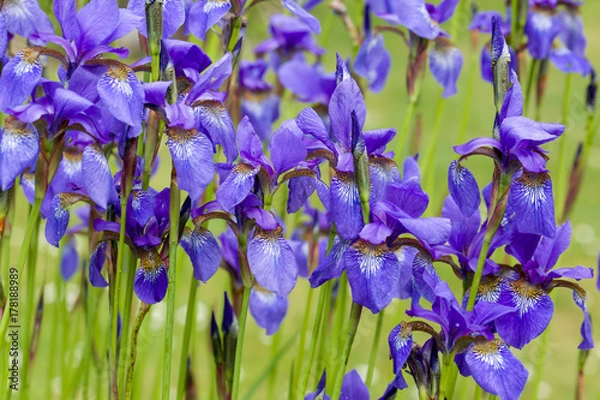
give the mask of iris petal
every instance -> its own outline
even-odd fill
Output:
[[[430,67],[432,74],[435,79],[444,89],[442,97],[450,97],[457,93],[457,82],[462,68],[463,60],[462,54],[458,48],[450,43],[444,38],[438,38],[435,42],[434,46],[431,50],[429,55]]]
[[[110,112],[115,118],[124,123],[131,126],[136,126],[140,124],[143,114],[143,105],[145,96],[143,86],[134,73],[129,67],[120,64],[117,66],[110,66],[98,81],[97,88],[101,99]]]
[[[310,276],[309,280],[313,288],[320,286],[328,280],[338,278],[343,271],[342,258],[352,241],[346,240],[340,238],[336,238],[330,252],[325,259],[321,261],[317,267]]]
[[[42,77],[42,65],[38,58],[40,52],[31,48],[27,48],[22,50],[5,65],[0,76],[0,85],[3,89],[0,93],[0,110],[5,111],[9,108],[15,107],[22,104],[30,95]]]
[[[465,355],[465,361],[468,366],[470,372],[475,380],[485,391],[498,396],[504,400],[517,400],[523,391],[528,376],[528,372],[517,358],[513,355],[505,344],[499,340],[496,339],[488,342],[477,342]]]
[[[92,286],[97,287],[106,287],[109,285],[101,273],[103,267],[106,261],[107,242],[101,242],[96,248],[92,254],[89,264],[89,279]]]
[[[0,140],[0,162],[2,166],[0,169],[0,181],[2,190],[6,190],[12,186],[16,178],[28,168],[34,168],[40,151],[40,141],[38,133],[32,124],[25,124],[13,118],[7,119],[5,124],[6,130],[1,132],[2,136]]]
[[[367,79],[369,83],[369,89],[374,92],[379,92],[384,88],[391,64],[391,58],[384,45],[383,36],[381,34],[374,36],[369,34],[357,53],[354,65],[355,72],[359,75]]]
[[[498,303],[507,306],[512,307],[516,310],[509,314],[502,316],[496,320],[496,327],[500,336],[507,344],[520,349],[543,332],[549,324],[553,314],[554,306],[550,296],[542,289],[523,280],[520,280],[507,283],[499,298]]]
[[[139,267],[136,272],[134,279],[134,290],[138,298],[142,301],[148,304],[154,304],[160,302],[164,297],[166,293],[168,284],[167,271],[164,263],[156,251],[152,251],[142,254]]]
[[[573,298],[576,304],[582,311],[584,315],[584,319],[581,326],[580,331],[582,338],[582,342],[579,344],[578,349],[583,350],[588,350],[594,347],[591,322],[589,314],[586,305],[586,298],[585,294],[574,290],[573,293]]]
[[[408,386],[402,374],[402,369],[408,358],[411,352],[413,343],[413,337],[412,332],[405,323],[401,323],[392,329],[388,337],[388,341],[391,357],[393,361],[393,369],[395,377],[392,383],[396,388],[401,390],[407,388]]]
[[[92,200],[102,209],[107,209],[108,205],[118,200],[118,196],[113,181],[112,174],[110,170],[108,162],[101,149],[97,144],[87,145],[83,152],[82,161],[82,168],[85,187],[86,191]]]
[[[79,264],[79,258],[76,247],[76,243],[73,237],[70,237],[64,246],[61,258],[61,273],[63,280],[67,281],[73,276],[77,269]]]
[[[282,236],[282,228],[267,231],[257,228],[254,236],[248,244],[248,259],[249,265],[258,283],[265,288],[277,294],[282,297],[286,297],[295,286],[298,274],[298,268],[293,250]]]
[[[193,230],[186,230],[181,239],[181,245],[190,258],[194,269],[194,278],[203,282],[207,282],[217,271],[221,260],[221,251],[217,241],[211,232],[201,227],[198,227]]]
[[[194,130],[186,130],[176,127],[168,129],[169,138],[167,142],[177,174],[178,183],[181,188],[189,193],[194,203],[197,203],[201,195],[213,178],[214,173],[213,154],[213,148],[211,143],[206,136]]]
[[[330,210],[332,219],[335,223],[339,234],[342,238],[349,239],[356,238],[364,225],[358,188],[355,183],[353,174],[350,172],[337,171],[331,182],[331,203],[333,207]]]
[[[556,228],[554,212],[554,205],[551,179],[547,173],[541,173],[537,174],[528,171],[524,171],[521,177],[514,180],[511,186],[509,200],[515,213],[515,219],[518,232],[536,234],[553,238],[556,232]]]
[[[220,103],[216,101],[203,101],[194,108],[194,112],[199,128],[210,136],[214,143],[222,146],[228,162],[232,162],[236,159],[238,154],[235,139],[235,130],[230,116],[225,107]]]
[[[388,250],[386,244],[375,245],[360,239],[346,251],[342,259],[342,267],[346,269],[354,301],[359,304],[370,309],[373,313],[377,313],[390,303],[396,291],[400,267],[396,255]]]
[[[269,335],[276,333],[287,312],[288,306],[288,299],[267,291],[255,288],[253,288],[251,292],[249,303],[250,312],[256,321],[258,325],[266,330],[266,334]]]
[[[457,161],[453,161],[450,165],[448,173],[448,187],[453,200],[465,216],[470,216],[479,208],[480,202],[480,191],[476,180],[470,170],[460,165]]]
[[[254,168],[248,164],[241,163],[234,166],[234,167],[223,182],[221,184],[217,190],[216,195],[218,201],[225,210],[232,210],[234,206],[235,206],[244,200],[254,185],[255,177],[259,171],[259,167]]]
[[[227,0],[198,0],[190,9],[188,17],[188,28],[191,33],[203,40],[206,38],[206,32],[214,25],[225,16],[231,7],[231,2]]]

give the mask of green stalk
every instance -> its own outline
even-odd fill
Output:
[[[177,395],[176,399],[182,399],[184,394],[185,388],[187,365],[190,343],[195,319],[196,301],[197,291],[199,284],[192,276],[190,280],[190,284],[186,314],[186,320],[182,345],[182,350],[179,367],[179,375]]]
[[[30,349],[32,337],[32,330],[35,317],[36,308],[35,295],[35,280],[38,249],[38,244],[40,220],[38,217],[34,228],[32,240],[29,248],[27,281],[26,286],[26,314],[25,322],[23,326],[23,357],[21,379],[22,394],[23,398],[27,398],[28,394],[28,381],[30,358]]]
[[[434,198],[432,191],[434,188],[435,166],[435,155],[437,144],[439,140],[439,134],[441,130],[441,124],[443,119],[444,111],[446,103],[446,99],[440,96],[438,101],[434,118],[434,127],[426,150],[424,154],[422,168],[424,172],[424,191],[429,194],[430,198]]]
[[[473,279],[469,295],[467,307],[467,311],[472,311],[474,307],[485,263],[492,239],[496,231],[494,230],[486,229],[483,242],[482,247],[480,251],[477,265],[475,273]]]
[[[528,115],[528,110],[531,96],[531,92],[533,85],[535,70],[540,60],[536,59],[532,59],[530,63],[528,73],[524,103],[524,116]]]
[[[175,307],[175,277],[177,258],[177,249],[179,242],[179,232],[180,192],[177,181],[175,168],[173,165],[171,178],[170,197],[169,224],[170,228],[169,233],[169,257],[168,280],[167,305],[167,312],[165,329],[164,348],[164,355],[162,383],[162,400],[169,400],[172,357],[173,335]]]
[[[332,399],[338,399],[340,395],[343,379],[351,350],[357,331],[363,307],[357,303],[353,303],[352,306],[350,316],[349,326],[344,346],[336,376]]]
[[[455,363],[453,362],[456,354],[456,350],[452,350],[451,352],[443,356],[443,363],[440,380],[439,397],[441,399],[451,399],[454,389],[458,372],[458,369]]]
[[[343,329],[346,306],[346,302],[348,287],[348,281],[346,273],[342,271],[342,274],[338,281],[338,290],[337,297],[335,300],[335,313],[333,319],[333,326],[331,338],[332,342],[330,348],[328,362],[328,369],[335,377],[336,367],[337,367],[336,360],[338,360],[340,352],[339,349],[339,344],[341,341],[341,336]],[[334,380],[330,380],[332,386]]]
[[[243,351],[243,347],[245,335],[246,325],[251,287],[244,286],[241,306],[239,318],[239,326],[238,337],[236,347],[232,388],[231,400],[237,400],[239,395],[239,384]]]
[[[27,225],[25,235],[20,250],[17,267],[19,273],[19,277],[22,275],[36,228],[40,214],[40,210],[43,198],[40,196],[36,196]],[[6,342],[6,333],[9,323],[9,312],[4,312],[0,324],[0,350],[3,349]]]
[[[373,338],[373,342],[369,359],[367,374],[365,382],[366,385],[369,389],[372,382],[374,372],[374,368],[377,356],[378,349],[380,340],[379,341],[384,318],[384,313],[385,309],[383,309],[378,313],[375,332]]]
[[[414,113],[416,108],[418,95],[410,99],[403,122],[401,130],[398,137],[398,145],[396,155],[396,160],[399,165],[402,159],[404,153],[404,149],[409,130],[413,119]]]
[[[301,382],[302,375],[305,371],[304,362],[304,357],[307,333],[308,333],[308,327],[311,315],[312,297],[314,290],[309,289],[308,296],[306,302],[306,308],[303,320],[299,343],[298,352],[295,369],[295,375],[291,385],[294,387],[301,387],[297,385]],[[298,394],[302,395],[303,391],[298,393],[294,390],[292,399],[296,398]],[[317,318],[319,318],[319,310],[317,310]],[[311,340],[311,345],[314,340],[314,335]]]
[[[131,316],[131,312],[133,297],[133,286],[137,263],[137,259],[129,250],[128,252],[129,260],[127,272],[127,276],[125,290],[125,298],[122,322],[121,337],[120,341],[122,349],[119,354],[119,364],[121,367],[119,371],[119,380],[120,398],[124,397],[126,374],[126,370],[125,366],[127,361],[127,346],[129,342],[129,332]]]
[[[275,395],[275,391],[277,375],[277,365],[275,364],[270,370],[269,378],[268,391],[268,396],[267,398],[271,399],[276,397]],[[271,359],[275,359],[279,351],[279,345],[282,334],[282,332],[280,328],[273,336],[271,347]]]
[[[537,399],[544,369],[548,347],[549,339],[548,341],[549,336],[548,332],[550,328],[548,326],[541,336],[540,350],[540,354],[535,363],[534,368],[534,379],[531,385],[533,394],[532,399]]]
[[[327,349],[328,349],[332,339],[332,335],[327,334],[330,329],[330,325],[328,322],[330,316],[332,291],[333,285],[333,281],[329,281],[325,283],[326,289],[326,294],[325,305],[323,312],[324,317],[321,326],[319,350],[319,356],[317,359],[316,367],[315,369],[318,375],[322,371],[323,371],[326,365],[327,361]]]
[[[511,35],[510,39],[512,48],[517,50],[519,41],[518,40],[518,18],[519,20],[518,6],[519,0],[511,0],[511,11],[512,15],[511,22]]]
[[[566,165],[566,143],[567,139],[564,133],[558,140],[558,163],[557,167],[558,175],[556,185],[556,193],[555,197],[556,209],[556,214],[560,216],[562,214],[565,203],[566,194],[568,169]],[[566,126],[568,117],[570,102],[572,74],[568,72],[565,76],[565,84],[562,120],[562,124]]]
[[[300,374],[299,387],[294,398],[301,397],[305,394],[308,384],[310,367],[312,367],[320,332],[321,332],[321,325],[326,317],[324,314],[325,308],[325,304],[327,297],[327,286],[322,286],[319,290],[319,296],[317,308],[317,313],[315,323],[313,326],[309,351],[307,361],[298,365],[302,370]]]

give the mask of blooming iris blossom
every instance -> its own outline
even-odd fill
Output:
[[[584,320],[581,327],[582,341],[578,348],[586,350],[593,347],[593,343],[590,320],[585,303],[585,291],[575,284],[562,280],[566,278],[578,280],[593,277],[593,272],[590,268],[582,267],[552,269],[556,264],[561,253],[567,249],[570,241],[571,233],[571,226],[569,222],[557,228],[555,238],[535,237],[519,235],[514,238],[507,250],[522,264],[516,268],[518,274],[511,273],[505,276],[503,284],[499,285],[499,295],[482,299],[502,305],[512,307],[514,311],[503,316],[496,320],[496,328],[500,336],[505,342],[514,347],[521,348],[541,334],[549,324],[554,310],[553,303],[549,293],[554,287],[562,285],[573,290],[573,297],[576,304],[584,312]]]
[[[489,154],[504,171],[519,169],[514,176],[510,191],[509,203],[513,205],[518,232],[535,234],[554,237],[554,209],[551,180],[546,171],[547,158],[540,146],[556,139],[564,132],[564,125],[537,122],[523,117],[523,96],[515,72],[511,77],[512,85],[506,94],[503,105],[497,120],[497,138],[477,138],[453,149],[464,158],[475,153]],[[471,172],[456,161],[450,167],[448,180],[451,193],[456,203],[466,215],[471,215],[478,202],[479,190]],[[487,148],[497,149],[499,153],[491,154]]]
[[[12,34],[17,34],[25,38],[28,38],[38,32],[53,32],[53,27],[46,13],[42,11],[37,1],[33,0],[10,0],[4,2],[0,11],[0,24],[3,24],[8,32]]]
[[[541,0],[537,0],[532,2],[533,3],[527,16],[527,20],[524,28],[524,32],[528,37],[527,47],[530,54],[534,59],[547,59],[550,55],[550,51],[554,40],[560,32],[560,21],[556,11],[556,1]]]
[[[472,375],[475,380],[483,389],[504,399],[517,399],[524,388],[528,373],[521,363],[510,351],[505,343],[494,337],[494,322],[512,311],[511,307],[481,302],[476,305],[473,311],[466,311],[461,307],[446,283],[440,280],[434,287],[435,298],[431,311],[423,308],[416,302],[406,314],[439,324],[442,330],[439,336],[431,328],[415,323],[401,323],[392,330],[388,340],[394,365],[395,378],[391,385],[400,390],[408,386],[402,375],[402,367],[407,361],[413,348],[413,330],[423,330],[432,335],[437,347],[444,353],[455,351],[459,353],[455,359],[461,373],[466,376]]]

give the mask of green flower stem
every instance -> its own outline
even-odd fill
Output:
[[[332,339],[331,335],[327,334],[330,329],[330,325],[329,320],[330,316],[333,281],[329,281],[325,283],[326,289],[326,294],[325,305],[323,312],[324,317],[321,326],[319,350],[318,351],[319,356],[315,365],[316,376],[318,380],[318,374],[325,369],[327,358],[327,351]]]
[[[315,290],[309,289],[306,303],[306,307],[301,330],[296,363],[294,370],[295,370],[294,378],[292,382],[293,387],[300,389],[300,383],[302,378],[302,374],[306,372],[306,368],[304,366],[304,358],[306,342],[311,313],[312,299],[314,291]],[[292,394],[292,399],[296,399],[298,395],[302,396],[303,392],[294,390]],[[317,318],[320,318],[319,314],[320,310],[318,308],[317,313]],[[315,338],[314,335],[311,340],[311,345]]]
[[[187,362],[192,333],[194,325],[196,312],[196,300],[199,283],[192,276],[190,279],[190,284],[186,314],[186,320],[183,339],[181,356],[179,366],[178,387],[176,399],[182,399],[184,394],[187,368]]]
[[[278,369],[276,363],[270,370],[268,388],[268,396],[267,398],[271,399],[276,397],[275,394],[277,379],[277,375]],[[271,347],[271,359],[277,358],[276,357],[279,352],[279,348],[282,334],[282,332],[280,328],[273,336]]]
[[[169,256],[168,279],[167,304],[167,311],[164,342],[164,355],[162,385],[162,400],[169,400],[171,374],[172,356],[175,304],[176,300],[175,293],[175,284],[177,257],[177,250],[179,243],[179,229],[180,197],[180,191],[178,185],[175,167],[173,166],[171,175],[170,196],[169,224],[170,228],[169,233]]]
[[[20,250],[17,266],[19,273],[19,277],[22,276],[23,271],[29,252],[30,248],[36,229],[40,215],[40,212],[43,196],[36,196],[33,207],[32,207],[27,225],[25,235]],[[4,347],[6,343],[6,333],[9,323],[9,312],[4,312],[0,324],[0,352]]]
[[[434,198],[433,191],[434,187],[435,167],[435,159],[436,149],[439,139],[439,135],[441,128],[446,103],[446,99],[440,96],[438,101],[434,118],[434,127],[426,150],[423,157],[424,187],[425,192],[429,194],[430,198]]]
[[[36,221],[30,246],[28,260],[25,304],[26,308],[25,318],[25,322],[23,326],[23,344],[22,349],[23,353],[21,379],[22,394],[23,398],[27,398],[28,394],[28,378],[30,370],[30,358],[31,360],[30,350],[32,342],[32,330],[34,322],[36,310],[35,281],[38,250],[38,244],[40,220],[39,217]]]
[[[401,130],[398,137],[398,145],[396,153],[396,161],[399,165],[402,160],[404,152],[404,147],[405,147],[408,134],[413,118],[417,104],[418,94],[410,99],[406,111]],[[419,90],[416,87],[415,90]]]
[[[238,337],[236,347],[234,367],[232,386],[232,391],[231,400],[237,400],[239,396],[239,384],[243,351],[244,339],[245,337],[246,325],[251,287],[247,286],[244,286],[241,305],[240,314],[238,319],[239,325]]]
[[[566,145],[567,139],[564,133],[558,140],[558,163],[557,168],[558,174],[556,184],[556,192],[555,196],[556,210],[556,215],[562,215],[565,203],[567,186],[568,169],[566,163]],[[572,74],[568,72],[565,76],[565,86],[563,96],[564,101],[563,105],[562,124],[567,126],[571,94],[571,88]]]
[[[340,361],[336,374],[335,382],[332,399],[338,399],[340,395],[343,379],[351,350],[360,321],[363,306],[353,302],[350,314],[349,326]]]
[[[531,384],[532,395],[531,399],[537,399],[542,378],[548,350],[549,336],[548,332],[550,327],[548,326],[542,334],[540,339],[539,356],[538,356],[534,366],[534,372],[533,374],[534,378]]]
[[[337,297],[335,300],[335,308],[333,320],[333,326],[331,338],[332,342],[330,345],[327,370],[331,372],[331,376],[335,376],[336,367],[340,354],[339,346],[342,340],[341,336],[342,334],[344,323],[344,318],[346,311],[346,302],[348,287],[348,281],[346,273],[344,271],[338,281],[338,290]],[[328,392],[331,392],[330,387],[333,388],[334,380],[329,380],[328,388]]]
[[[137,342],[140,329],[145,317],[150,309],[150,305],[145,303],[141,302],[139,307],[138,314],[135,321],[132,332],[130,351],[129,363],[127,371],[126,382],[125,398],[130,399],[132,395],[133,373],[136,361],[137,355]]]
[[[380,340],[380,336],[384,319],[384,313],[385,309],[383,309],[378,313],[377,318],[376,327],[373,339],[373,343],[371,349],[365,384],[369,389],[372,382],[374,372],[374,368],[377,356],[378,349]]]
[[[297,365],[302,369],[300,376],[300,384],[298,387],[295,398],[302,397],[306,393],[309,377],[309,372],[312,366],[316,352],[317,345],[321,331],[321,326],[326,316],[324,313],[325,309],[325,305],[327,300],[328,286],[322,286],[319,290],[319,295],[316,319],[313,327],[310,346],[306,362]]]
[[[126,370],[125,366],[127,361],[128,352],[127,351],[127,346],[129,342],[129,332],[131,317],[131,313],[133,297],[133,286],[137,264],[137,258],[128,250],[128,261],[126,285],[125,288],[120,288],[125,291],[125,297],[122,322],[121,336],[120,340],[121,346],[121,350],[119,353],[119,382],[120,398],[124,397]]]
[[[519,8],[519,0],[511,0],[511,12],[512,16],[511,21],[511,33],[512,33],[510,38],[511,46],[514,50],[518,48],[519,38],[518,32]]]
[[[443,364],[441,373],[440,382],[439,394],[438,398],[443,399],[451,399],[454,389],[458,372],[458,368],[454,362],[453,363],[456,353],[456,349],[443,356]]]
[[[536,67],[538,66],[540,60],[532,59],[529,66],[528,72],[528,76],[526,84],[526,89],[524,103],[524,116],[528,115],[528,111],[531,95],[531,91],[533,87],[534,78],[535,74]]]

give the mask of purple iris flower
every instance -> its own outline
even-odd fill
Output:
[[[399,24],[404,26],[417,35],[423,38],[433,40],[440,36],[449,36],[441,29],[440,25],[450,19],[454,13],[458,4],[458,0],[443,0],[437,6],[432,4],[427,3],[423,0],[408,0],[401,2],[390,0],[369,0],[367,3],[375,15],[393,24]]]
[[[335,72],[329,73],[325,71],[320,63],[309,64],[303,56],[299,54],[283,64],[278,68],[277,73],[278,78],[283,87],[291,91],[299,101],[310,103],[317,103],[327,106],[336,86]]]
[[[434,78],[444,89],[441,97],[449,97],[457,93],[457,89],[456,85],[462,68],[463,60],[463,56],[459,49],[444,37],[440,37],[434,40],[433,46],[430,50],[429,55],[430,70]]]
[[[264,60],[257,60],[253,62],[247,61],[240,61],[240,72],[241,106],[242,116],[247,116],[259,137],[264,141],[270,137],[272,132],[272,125],[279,117],[280,99],[273,91],[273,86],[264,80],[269,64]]]
[[[518,236],[507,249],[521,264],[518,277],[513,277],[506,280],[497,299],[498,304],[513,307],[514,311],[499,318],[496,322],[496,327],[500,336],[505,342],[514,347],[521,348],[542,333],[550,322],[554,308],[552,300],[548,292],[555,287],[563,285],[573,290],[573,297],[576,304],[584,312],[584,320],[581,327],[582,341],[578,348],[586,350],[593,347],[593,340],[591,334],[591,325],[585,302],[586,295],[584,290],[575,284],[568,283],[564,285],[563,277],[577,280],[593,278],[593,270],[585,267],[563,268],[553,269],[557,262],[559,257],[569,246],[571,234],[571,226],[569,221],[556,229],[556,234],[555,238],[541,237],[533,238],[533,246],[527,237]],[[532,256],[531,248],[535,249]]]
[[[580,4],[575,2],[564,2],[564,8],[558,14],[560,29],[559,37],[561,41],[550,51],[550,61],[561,71],[567,73],[577,73],[584,76],[591,72],[591,65],[585,56],[585,50],[587,42],[584,34],[582,22],[579,9]]]
[[[134,291],[140,300],[148,304],[153,304],[161,301],[165,296],[168,284],[167,273],[167,267],[161,255],[168,236],[169,224],[169,188],[158,193],[135,188],[131,192],[127,207],[126,242],[131,249],[134,255],[141,260],[134,279]],[[102,276],[102,270],[105,259],[106,246],[105,242],[101,242],[93,253],[90,263],[90,281],[92,285],[102,287],[106,286],[106,281]],[[95,230],[104,232],[110,236],[118,237],[120,227],[118,222],[109,222],[98,219],[93,222]]]
[[[369,89],[374,92],[378,92],[382,90],[388,75],[391,63],[391,58],[385,47],[382,33],[375,35],[371,28],[370,15],[367,8],[365,14],[365,38],[356,56],[354,63],[354,69],[357,74],[367,79],[369,83]]]
[[[231,8],[232,5],[230,0],[197,0],[189,9],[185,19],[186,27],[186,32],[190,33],[205,41],[207,31],[224,18]],[[166,12],[166,5],[165,8],[165,20],[167,19]]]
[[[0,17],[4,22],[6,30],[11,33],[19,35],[27,39],[34,34],[40,32],[53,32],[52,24],[45,12],[40,7],[37,0],[13,0],[4,2],[0,11]]]
[[[554,237],[554,206],[552,198],[552,187],[550,177],[546,171],[547,158],[540,146],[556,139],[564,132],[564,125],[537,122],[523,117],[523,98],[517,75],[513,72],[511,77],[512,85],[507,92],[500,112],[497,119],[497,125],[494,138],[477,138],[453,149],[464,158],[478,152],[491,156],[505,172],[522,167],[514,176],[510,191],[510,202],[514,208],[518,232],[536,234]],[[458,163],[453,163],[450,168],[448,180],[451,193],[456,203],[466,215],[471,215],[479,195],[477,185],[470,172]],[[491,154],[487,148],[497,149],[498,153]]]
[[[281,63],[291,58],[294,53],[301,51],[307,51],[316,55],[322,55],[324,50],[318,46],[314,38],[312,30],[301,20],[295,17],[278,14],[273,14],[270,19],[269,24],[270,33],[271,37],[258,44],[254,50],[257,55],[267,54],[271,54],[273,67],[277,69]]]
[[[275,333],[278,329],[284,318],[287,313],[288,303],[287,297],[280,296],[259,286],[252,287],[249,307],[251,314],[259,326],[265,329],[268,335]],[[242,285],[239,269],[239,248],[238,239],[232,230],[229,229],[219,237],[222,245],[222,256],[225,267],[231,275],[236,286]]]
[[[473,311],[466,311],[461,307],[446,283],[440,280],[434,287],[436,297],[430,310],[424,309],[417,303],[413,303],[411,310],[407,311],[407,315],[421,318],[439,324],[442,330],[438,340],[442,352],[446,353],[456,349],[460,353],[455,357],[461,373],[466,376],[472,375],[475,380],[483,389],[504,399],[517,399],[524,389],[528,373],[521,363],[510,351],[507,345],[500,340],[494,338],[494,322],[514,309],[510,307],[482,302],[477,303]],[[412,344],[412,325],[402,323],[391,332],[389,340],[392,357],[394,361],[396,377],[394,383],[400,389],[407,386],[401,374],[401,367],[409,357]]]
[[[342,400],[366,400],[370,399],[368,388],[356,370],[351,370],[344,375],[341,391],[339,399]],[[330,396],[326,394],[326,374],[325,370],[318,384],[315,392],[307,394],[303,400],[330,400]]]
[[[535,3],[528,13],[524,31],[528,38],[527,46],[530,54],[534,59],[546,59],[550,56],[550,52],[554,40],[560,32],[561,28],[560,19],[556,12],[556,5],[546,1]]]
[[[282,5],[289,11],[297,17],[302,21],[316,34],[320,34],[321,30],[320,24],[318,19],[309,13],[310,9],[311,9],[323,0],[309,0],[302,2],[305,4],[300,5],[298,0],[282,0]]]

